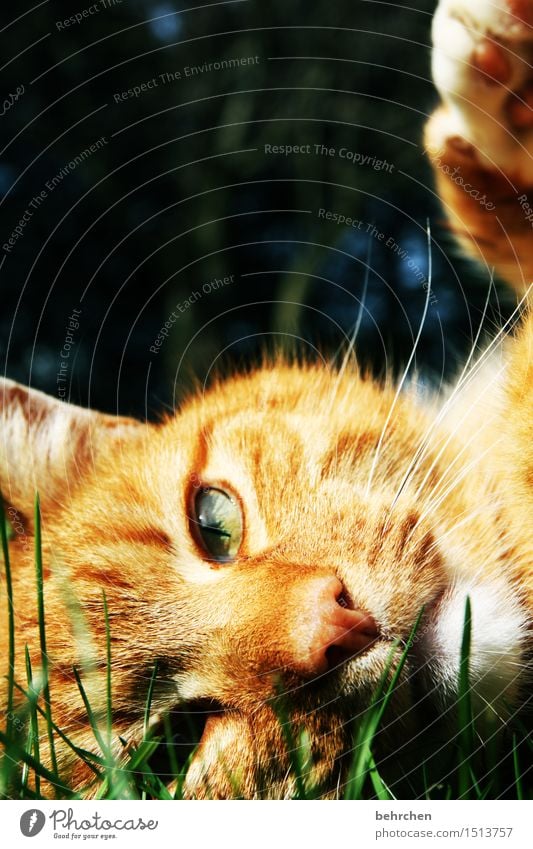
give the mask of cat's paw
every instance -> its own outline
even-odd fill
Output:
[[[440,0],[433,22],[433,43],[432,68],[434,81],[446,107],[438,112],[432,127],[432,144],[444,147],[452,143],[475,156],[483,167],[516,176],[524,183],[533,183],[533,0]]]

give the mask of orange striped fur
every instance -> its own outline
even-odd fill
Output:
[[[308,731],[314,760],[312,777],[334,796],[351,743],[352,721],[363,710],[384,669],[392,641],[407,638],[423,604],[426,608],[423,626],[392,706],[391,748],[416,725],[414,672],[438,712],[454,704],[465,598],[470,595],[473,608],[472,684],[476,708],[490,723],[524,702],[533,605],[533,317],[525,315],[516,337],[503,332],[444,396],[422,401],[408,390],[397,397],[393,382],[375,383],[349,363],[342,374],[319,364],[299,365],[275,360],[199,391],[174,415],[155,425],[121,420],[69,406],[4,380],[0,387],[0,485],[17,534],[11,544],[16,618],[16,680],[25,682],[24,647],[28,645],[34,669],[40,669],[31,520],[35,489],[42,502],[46,615],[54,719],[81,747],[97,750],[72,670],[78,666],[97,717],[105,717],[105,643],[103,591],[109,608],[112,656],[115,754],[142,738],[144,705],[155,662],[159,670],[153,697],[154,723],[169,711],[175,721],[192,705],[201,705],[210,714],[185,787],[189,796],[230,796],[235,775],[244,796],[286,797],[293,791],[286,749],[271,699],[281,685],[296,723]],[[444,91],[447,77],[434,73],[445,103],[427,126],[426,144],[450,223],[466,249],[503,273],[521,296],[533,276],[532,227],[506,178],[522,194],[531,192],[531,180],[522,167],[506,172],[508,152],[490,167],[488,148],[479,156],[471,117],[459,134],[456,99]],[[333,575],[341,582],[347,606],[370,613],[380,633],[372,646],[321,675],[303,674],[299,652],[313,630],[314,588]],[[213,564],[199,540],[193,510],[196,495],[206,484],[229,492],[243,513],[243,541],[235,560]],[[60,767],[64,779],[91,795],[90,775],[58,740]],[[442,2],[435,37],[462,18],[465,2]],[[452,178],[458,164],[466,181],[483,192],[495,208],[487,209]],[[7,611],[4,596],[0,609],[0,656],[7,656]],[[483,35],[485,4],[475,1],[468,14],[480,14],[479,32]],[[468,64],[464,85],[480,85]],[[489,70],[502,68],[489,52]],[[0,695],[5,704],[6,681],[0,679]],[[526,125],[519,142],[529,144]]]

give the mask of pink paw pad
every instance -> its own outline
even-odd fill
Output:
[[[510,98],[507,107],[507,112],[510,121],[516,129],[524,129],[533,126],[533,82],[529,84]]]
[[[475,149],[473,145],[460,136],[452,136],[447,139],[447,145],[457,153],[465,157],[474,158],[475,154]]]
[[[472,59],[472,63],[481,73],[485,75],[485,80],[488,84],[497,85],[504,85],[508,83],[512,75],[512,67],[504,49],[493,40],[486,38],[481,41],[475,48]]]
[[[510,13],[522,23],[529,27],[533,26],[533,6],[530,0],[507,0],[507,5]]]

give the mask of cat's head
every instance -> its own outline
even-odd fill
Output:
[[[518,596],[497,565],[502,536],[488,478],[455,475],[471,459],[465,444],[445,431],[435,440],[433,414],[355,374],[335,375],[324,367],[275,365],[215,385],[157,426],[83,411],[4,381],[2,439],[4,497],[30,535],[33,490],[40,490],[48,580],[46,592],[49,625],[60,616],[61,635],[49,637],[50,658],[64,670],[82,661],[75,628],[69,631],[67,594],[73,595],[90,632],[96,659],[105,657],[102,589],[110,612],[115,705],[122,736],[139,733],[151,671],[158,666],[152,705],[154,721],[168,711],[179,724],[180,714],[193,709],[204,714],[201,743],[187,781],[190,795],[230,795],[234,788],[228,776],[237,774],[243,794],[290,794],[286,743],[279,712],[289,711],[295,727],[307,730],[314,762],[314,778],[332,791],[344,756],[350,749],[353,729],[388,667],[391,675],[422,608],[424,613],[391,707],[390,738],[398,740],[417,720],[415,702],[430,717],[430,705],[447,711],[456,696],[466,597],[473,603],[472,683],[481,703],[492,704],[496,713],[516,699],[525,618]],[[83,723],[83,705],[69,698],[71,723]],[[19,533],[20,560],[28,563],[32,556]]]

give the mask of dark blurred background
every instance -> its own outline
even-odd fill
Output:
[[[153,417],[186,390],[193,374],[204,380],[216,368],[253,361],[262,349],[281,345],[334,357],[357,324],[359,361],[379,375],[386,367],[398,373],[409,358],[427,298],[428,257],[427,222],[431,225],[432,295],[414,366],[427,384],[450,377],[471,347],[489,285],[490,271],[474,268],[458,255],[445,225],[421,143],[423,123],[437,101],[430,79],[430,26],[435,0],[409,0],[409,4],[356,0],[244,0],[196,4],[145,0],[45,1],[1,8],[0,173],[0,350],[6,375],[84,405]],[[498,288],[492,298],[488,329],[509,311],[510,301]],[[299,153],[276,152],[265,146],[301,145]],[[333,215],[351,217],[357,226],[340,225]]]

